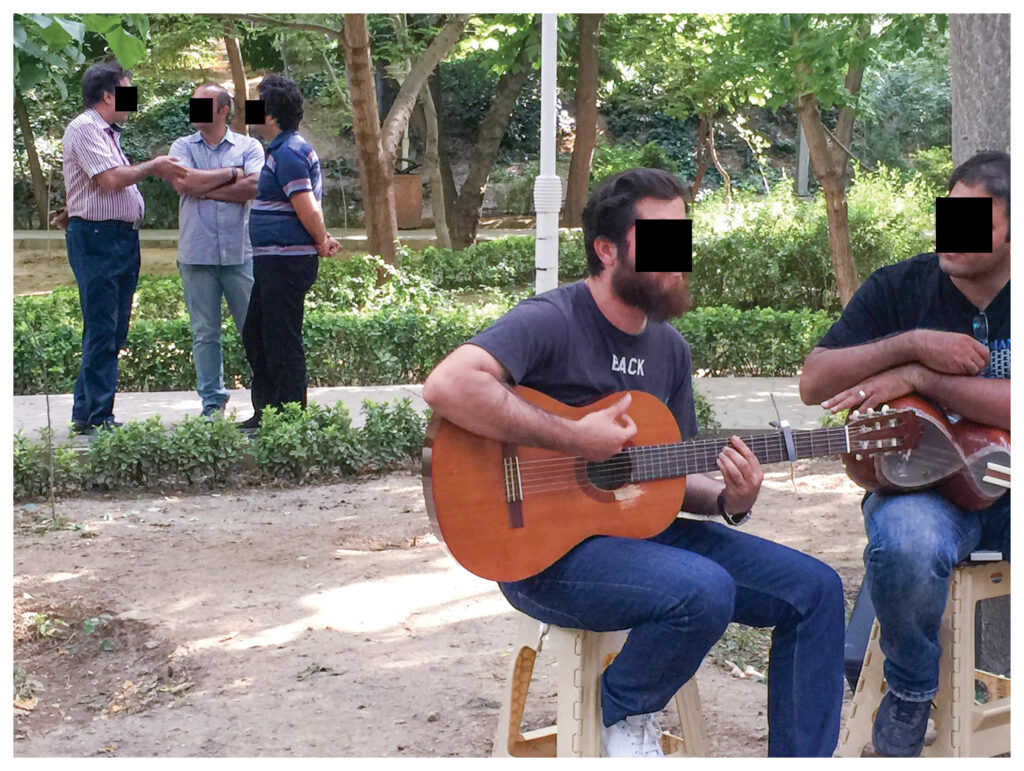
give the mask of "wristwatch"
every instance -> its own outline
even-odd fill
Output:
[[[744,512],[730,514],[726,512],[724,504],[724,497],[725,491],[722,489],[717,498],[717,506],[718,512],[728,525],[735,527],[744,523],[751,515],[751,508]]]

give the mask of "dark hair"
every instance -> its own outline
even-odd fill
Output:
[[[620,252],[625,249],[627,232],[636,220],[635,203],[644,198],[652,198],[661,200],[684,199],[684,190],[678,179],[669,172],[659,169],[635,168],[614,175],[603,180],[590,198],[582,214],[582,226],[590,275],[600,275],[604,266],[597,254],[594,245],[595,240],[601,236],[615,243]]]
[[[215,104],[215,112],[219,112],[219,110],[225,107],[229,107],[229,118],[230,116],[230,109],[232,105],[232,96],[224,87],[219,84],[212,81],[206,81],[197,88],[210,89],[216,91]]]
[[[963,163],[954,170],[947,188],[951,191],[958,181],[970,186],[981,185],[994,198],[1004,201],[1008,221],[1010,216],[1010,155],[1000,151],[984,151],[978,153]],[[1006,239],[1009,240],[1009,225]]]
[[[265,77],[259,85],[257,89],[259,96],[264,102],[266,114],[274,117],[282,131],[292,131],[296,130],[303,115],[302,105],[303,99],[301,92],[295,82],[285,76],[274,74],[270,74]]]
[[[115,93],[115,89],[119,86],[122,79],[131,77],[131,72],[122,68],[116,61],[95,63],[84,72],[82,84],[83,101],[84,107],[91,107],[102,100],[104,93]]]

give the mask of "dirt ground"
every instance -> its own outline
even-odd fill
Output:
[[[326,486],[71,499],[57,503],[58,527],[45,527],[50,515],[48,504],[14,506],[14,656],[37,700],[14,710],[13,752],[16,757],[174,756],[178,757],[283,756],[445,757],[489,755],[505,688],[517,616],[494,585],[459,568],[430,532],[419,476],[410,472]],[[834,459],[798,462],[795,493],[787,469],[771,468],[748,530],[820,557],[839,571],[851,599],[861,583],[864,537],[858,509],[859,493]],[[732,678],[724,667],[706,660],[697,676],[713,756],[765,756],[767,749],[766,688],[759,680]],[[555,708],[553,668],[542,652],[526,715],[526,729],[551,723]]]
[[[76,282],[68,263],[62,233],[51,240],[50,249],[17,249],[14,254],[13,275],[13,289],[14,295],[45,293],[60,285],[72,285]],[[141,273],[149,275],[177,274],[177,250],[173,248],[141,249]]]

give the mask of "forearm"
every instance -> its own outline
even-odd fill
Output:
[[[207,199],[235,203],[244,203],[255,198],[257,194],[258,175],[255,174],[240,178],[235,182],[219,187],[209,191],[203,196]]]
[[[292,196],[290,200],[301,223],[316,244],[322,243],[328,236],[321,210],[312,193],[306,191]]]
[[[189,169],[188,173],[184,180],[176,185],[176,190],[181,194],[213,198],[208,193],[225,186],[231,185],[238,172],[230,166],[222,168],[205,170],[199,169]]]
[[[719,494],[723,491],[725,486],[723,482],[714,478],[709,474],[691,474],[686,477],[686,487],[682,510],[691,513],[707,516],[715,516],[719,514],[717,501]]]
[[[913,332],[905,332],[858,346],[832,349],[817,347],[807,356],[799,383],[800,395],[805,404],[818,404],[845,389],[875,374],[914,360]]]
[[[1011,380],[980,377],[946,375],[925,369],[918,384],[918,392],[969,420],[1010,431],[1010,406]]]
[[[110,192],[128,187],[139,182],[146,177],[154,173],[155,159],[128,166],[116,166],[99,173],[93,177],[93,181],[105,192]]]
[[[525,401],[491,374],[480,370],[451,373],[435,370],[424,384],[423,397],[435,412],[463,429],[494,440],[550,449],[572,455],[576,454],[574,438],[578,422],[551,414]]]

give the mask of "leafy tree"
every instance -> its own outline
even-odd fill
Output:
[[[76,15],[15,14],[13,29],[14,57],[14,110],[25,146],[32,183],[32,189],[41,228],[45,226],[49,210],[48,191],[45,183],[28,112],[23,95],[45,83],[51,84],[65,101],[69,98],[65,79],[86,61],[87,33],[100,36],[124,67],[131,68],[147,53],[141,38],[145,38],[149,26],[146,15],[136,14],[124,16],[94,14]]]

